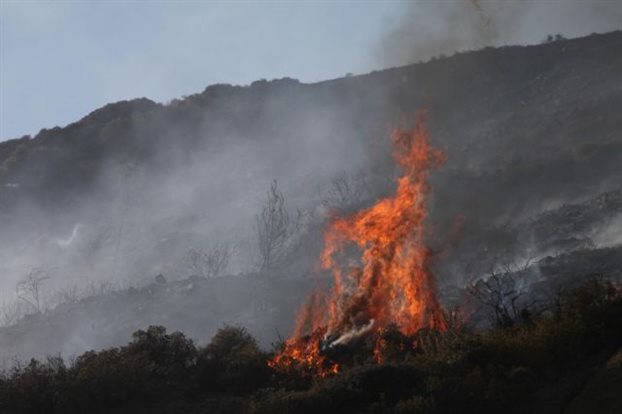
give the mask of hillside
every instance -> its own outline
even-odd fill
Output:
[[[432,143],[444,151],[448,161],[431,176],[433,191],[430,203],[430,246],[440,254],[434,269],[441,291],[454,291],[504,265],[532,263],[534,284],[568,272],[579,278],[594,272],[619,279],[622,164],[622,31],[525,47],[489,48],[407,66],[312,84],[286,79],[253,82],[250,86],[211,85],[200,93],[163,104],[145,98],[110,104],[67,126],[43,130],[35,136],[0,142],[0,289],[10,298],[19,280],[36,266],[50,276],[48,287],[61,291],[107,281],[124,287],[115,292],[54,306],[0,330],[2,359],[60,352],[66,355],[125,343],[130,333],[148,324],[164,325],[206,342],[222,323],[244,323],[265,347],[291,328],[294,311],[310,290],[327,214],[326,203],[336,179],[360,177],[364,190],[338,207],[347,210],[365,206],[394,190],[394,171],[388,134],[393,127],[411,125],[416,111],[427,110]],[[305,226],[285,260],[268,274],[258,274],[254,217],[260,212],[271,180],[278,180],[293,216],[296,207],[305,213]],[[210,246],[225,242],[236,251],[225,274],[238,274],[209,280],[197,279],[187,265],[187,251],[198,246]],[[572,271],[585,256],[595,258],[579,270]],[[157,274],[163,274],[167,282],[150,285]],[[448,303],[460,297],[448,294]]]

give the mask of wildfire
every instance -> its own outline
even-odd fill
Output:
[[[325,243],[321,258],[322,269],[331,271],[334,279],[333,291],[327,294],[317,290],[299,312],[293,336],[286,342],[283,350],[269,364],[277,369],[303,365],[322,377],[338,371],[339,366],[328,360],[323,351],[351,342],[370,333],[379,333],[392,324],[406,335],[411,335],[424,328],[444,329],[444,322],[433,278],[430,271],[431,253],[424,243],[426,209],[426,198],[430,190],[428,179],[429,170],[445,161],[442,152],[430,146],[428,133],[425,126],[425,113],[418,115],[413,131],[395,130],[392,134],[394,157],[402,171],[394,197],[381,199],[373,206],[347,217],[333,217],[325,234]],[[376,346],[373,359],[381,361],[382,346]],[[356,261],[352,254],[353,246],[360,252]]]

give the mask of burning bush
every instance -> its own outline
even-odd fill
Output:
[[[347,345],[369,335],[387,331],[392,324],[405,335],[411,335],[424,328],[444,329],[444,322],[441,308],[436,295],[436,287],[430,271],[431,253],[424,243],[427,196],[430,190],[428,179],[429,170],[441,164],[445,158],[442,152],[430,146],[428,133],[425,126],[425,113],[418,115],[413,131],[395,130],[392,135],[395,160],[403,172],[397,181],[395,196],[382,199],[369,208],[345,217],[334,216],[325,234],[325,245],[321,257],[322,268],[331,272],[335,281],[331,293],[316,291],[299,313],[293,337],[287,341],[283,349],[270,363],[272,367],[285,369],[300,365],[323,377],[339,370],[339,365],[326,358],[331,349]],[[379,341],[374,353],[377,361],[382,361],[383,342]]]
[[[561,413],[578,390],[577,384],[585,382],[622,344],[622,294],[616,286],[591,279],[582,287],[565,292],[558,297],[555,310],[528,323],[473,333],[446,316],[446,330],[423,328],[408,336],[398,325],[389,325],[345,344],[325,348],[317,353],[322,362],[305,364],[291,358],[291,376],[285,370],[270,370],[266,365],[268,356],[259,349],[254,338],[243,328],[224,326],[205,347],[197,347],[180,333],[168,333],[160,326],[135,333],[127,346],[85,353],[66,366],[61,358],[49,358],[44,362],[32,361],[0,374],[0,412],[15,413],[157,412],[216,413],[399,413],[410,412],[443,413],[467,412],[490,413],[507,412],[512,413],[539,412],[544,408]],[[298,342],[304,346],[322,345],[325,332],[319,332],[319,337],[301,337]],[[348,369],[326,379],[317,378],[318,373],[330,373],[329,367],[347,365]],[[374,349],[382,350],[380,361],[375,360]],[[613,379],[603,384],[618,385]]]

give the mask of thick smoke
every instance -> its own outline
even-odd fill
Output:
[[[78,194],[72,203],[63,203],[62,210],[50,211],[40,205],[42,198],[21,200],[4,222],[1,238],[3,278],[0,287],[6,296],[12,296],[17,282],[33,268],[42,268],[54,275],[55,285],[108,282],[118,284],[150,283],[159,272],[172,279],[191,276],[191,271],[185,267],[184,255],[188,249],[226,243],[235,251],[227,273],[251,272],[256,270],[254,219],[263,206],[270,183],[276,179],[287,200],[287,206],[291,214],[316,208],[332,178],[344,172],[358,171],[363,161],[365,148],[349,124],[349,108],[338,111],[324,111],[313,103],[295,120],[281,119],[283,100],[279,97],[261,102],[262,119],[240,119],[242,126],[261,125],[253,132],[237,132],[209,125],[190,132],[195,136],[211,140],[200,144],[189,144],[178,138],[184,133],[174,121],[157,122],[158,135],[180,146],[169,148],[163,139],[151,149],[156,159],[144,164],[140,159],[124,160],[114,156],[101,161],[92,181],[92,189],[77,189]],[[136,134],[149,134],[150,125],[136,119],[129,127]],[[40,169],[51,175],[59,167],[40,165]],[[11,191],[18,194],[23,183],[15,182]]]
[[[258,250],[256,216],[262,211],[271,181],[277,180],[293,225],[300,218],[300,228],[288,243],[293,245],[286,265],[273,270],[283,278],[298,279],[307,278],[318,255],[310,245],[292,250],[324,221],[326,209],[321,202],[335,177],[354,175],[364,167],[368,153],[361,131],[368,130],[369,122],[353,123],[356,102],[335,103],[331,88],[316,87],[314,91],[292,79],[270,82],[260,81],[248,87],[210,86],[201,96],[176,101],[167,106],[150,103],[147,111],[138,110],[144,103],[116,104],[100,109],[73,127],[43,133],[26,144],[41,143],[31,157],[41,154],[38,165],[20,158],[19,150],[3,166],[10,166],[10,178],[0,196],[14,196],[15,203],[0,212],[0,324],[12,325],[23,314],[52,313],[55,322],[37,328],[30,324],[28,341],[24,346],[11,328],[0,333],[0,360],[59,352],[67,356],[89,349],[124,343],[133,330],[152,324],[164,324],[170,329],[180,329],[197,339],[207,340],[222,323],[243,323],[251,328],[248,300],[240,290],[262,291],[266,301],[287,294],[274,287],[270,292],[254,286],[267,276],[258,274],[261,261]],[[218,276],[251,275],[232,279],[233,289],[211,293],[221,281],[194,280],[201,275],[192,265],[191,250],[205,252],[226,245],[230,261]],[[40,306],[36,309],[27,302],[31,297],[18,298],[17,286],[31,274],[40,278]],[[62,142],[69,136],[78,136],[80,142],[95,146],[97,153],[86,152],[71,163],[53,162],[57,153],[70,157],[76,143]],[[273,340],[275,326],[291,323],[290,316],[265,314],[263,344]],[[91,306],[103,297],[102,304],[83,315],[56,319],[68,309]],[[160,281],[167,291],[158,299],[144,299],[149,286]],[[62,178],[53,178],[65,169],[89,173],[86,183],[73,174]],[[188,111],[200,111],[199,121],[175,117]],[[162,317],[174,305],[184,309],[169,320]],[[29,189],[41,182],[49,184],[33,193]],[[249,306],[260,310],[267,305],[261,303]],[[202,319],[190,315],[199,308]],[[162,300],[174,302],[172,306],[164,306]],[[90,156],[98,160],[89,167]],[[380,92],[373,99],[383,102]],[[39,317],[27,319],[36,325]],[[196,101],[207,100],[207,108]],[[47,329],[55,324],[56,333]],[[119,152],[109,150],[119,145]],[[304,291],[295,292],[302,299]]]

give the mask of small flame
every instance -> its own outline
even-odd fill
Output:
[[[392,134],[395,160],[403,172],[397,183],[396,193],[393,197],[381,199],[373,206],[347,217],[333,217],[324,237],[325,243],[321,258],[322,269],[331,271],[334,279],[333,291],[327,295],[318,289],[299,313],[292,338],[286,341],[284,348],[269,364],[274,367],[287,368],[300,365],[311,367],[322,377],[338,371],[339,366],[328,361],[321,350],[347,343],[370,332],[380,332],[393,323],[406,335],[411,335],[423,328],[445,329],[441,307],[437,299],[435,283],[430,271],[431,253],[424,243],[426,211],[426,197],[430,191],[428,180],[429,170],[441,164],[445,158],[442,152],[430,146],[428,133],[425,126],[425,113],[420,113],[413,131],[395,130]],[[350,251],[353,245],[361,252],[358,262],[353,266]],[[374,354],[375,361],[382,362],[382,341],[378,341]]]

